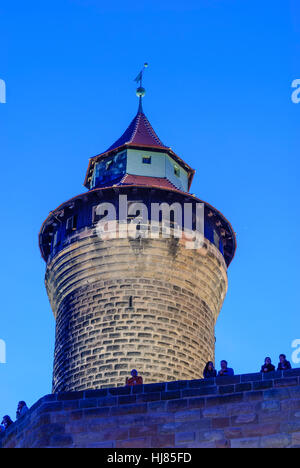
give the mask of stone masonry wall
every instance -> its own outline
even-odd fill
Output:
[[[291,371],[279,372],[265,375],[254,374],[205,380],[182,381],[152,384],[134,387],[125,387],[70,393],[54,394],[44,397],[32,407],[28,414],[9,428],[0,441],[2,448],[35,448],[42,447],[61,448],[142,448],[277,448],[300,447],[300,368]]]
[[[223,256],[208,240],[200,250],[187,250],[184,241],[176,239],[118,239],[102,241],[96,236],[93,229],[86,229],[78,240],[62,250],[47,266],[46,279],[47,290],[56,319],[56,338],[53,392],[71,391],[122,386],[131,369],[136,367],[143,376],[145,383],[199,378],[207,361],[214,360],[215,338],[214,334],[215,324],[227,291],[227,269]]]

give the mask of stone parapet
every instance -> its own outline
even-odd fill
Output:
[[[133,387],[123,387],[47,395],[37,402],[24,417],[8,429],[0,441],[2,448],[70,447],[105,448],[231,448],[277,448],[300,447],[300,368],[288,371],[265,374],[250,374],[206,380],[178,381],[151,384]]]

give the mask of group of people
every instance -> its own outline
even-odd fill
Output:
[[[205,367],[203,374],[204,379],[227,376],[234,376],[234,370],[228,366],[228,362],[226,360],[222,360],[220,364],[221,367],[219,371],[217,372],[214,366],[213,362],[208,362]],[[126,378],[126,386],[143,385],[143,377],[139,376],[137,370],[133,369],[131,372],[131,378]],[[292,367],[289,361],[287,361],[286,355],[282,354],[279,357],[279,363],[277,367],[277,371],[290,370]],[[272,363],[271,357],[266,357],[264,363],[261,367],[260,373],[267,373],[276,371],[275,367]]]
[[[18,404],[17,410],[16,413],[16,420],[18,420],[28,412],[28,408],[25,402],[24,401],[20,401]],[[13,420],[7,415],[5,415],[0,426],[0,433],[4,432],[7,428],[13,424]]]
[[[226,376],[234,376],[234,370],[228,366],[228,362],[224,360],[220,362],[221,368],[219,372],[217,372],[214,366],[213,362],[208,362],[205,367],[203,374],[204,379]],[[277,367],[277,371],[282,371],[291,369],[292,367],[289,361],[287,361],[286,355],[282,354],[279,357],[279,363]],[[261,368],[260,373],[267,373],[276,371],[275,367],[272,363],[271,357],[266,357],[264,363]]]

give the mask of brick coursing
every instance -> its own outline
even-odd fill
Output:
[[[227,268],[223,257],[213,244],[206,240],[204,246],[197,250],[187,250],[183,240],[173,239],[117,239],[102,241],[95,235],[94,229],[88,227],[80,238],[59,252],[47,265],[46,286],[56,321],[56,339],[53,388],[55,392],[105,388],[123,385],[132,368],[137,368],[144,379],[144,383],[189,379],[194,379],[201,375],[206,362],[214,359],[215,338],[214,333],[215,324],[227,291]]]
[[[4,436],[0,437],[0,445],[4,448],[68,447],[73,448],[137,448],[141,447],[152,448],[281,448],[300,447],[300,368],[294,370],[265,375],[252,374],[214,380],[175,381],[132,387],[124,387],[47,395],[36,403],[24,417],[8,429]],[[268,389],[262,385],[268,381]]]

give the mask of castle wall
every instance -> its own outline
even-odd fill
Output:
[[[61,448],[189,448],[300,448],[300,368],[291,371],[279,372],[265,375],[253,374],[231,377],[225,377],[206,381],[200,380],[159,383],[134,387],[124,387],[81,392],[48,395],[35,404],[23,418],[9,428],[0,441],[1,448],[37,448],[41,447]]]

